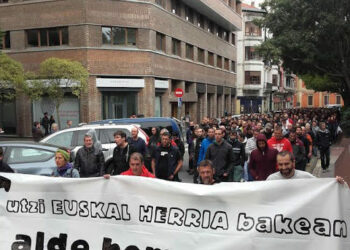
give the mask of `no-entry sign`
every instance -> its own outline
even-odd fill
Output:
[[[184,93],[183,89],[179,88],[178,87],[175,91],[175,96],[178,97],[182,97]]]

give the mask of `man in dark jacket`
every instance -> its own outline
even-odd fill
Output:
[[[85,177],[94,177],[103,176],[104,174],[104,156],[101,149],[99,149],[95,148],[94,143],[94,142],[91,135],[87,133],[84,137],[84,146],[78,150],[75,160],[74,164],[74,168],[75,168],[79,171],[80,175],[80,177],[84,178]]]
[[[299,170],[305,171],[306,164],[305,157],[306,157],[305,148],[303,142],[298,138],[297,137],[296,132],[293,128],[290,132],[289,130],[289,140],[291,143],[293,149],[293,153],[295,160],[295,167],[298,171]]]
[[[133,146],[136,150],[138,152],[144,157],[146,152],[146,144],[144,140],[142,138],[138,137],[138,132],[139,132],[137,127],[135,127],[131,129],[131,136],[132,137],[128,138],[128,143]]]
[[[45,111],[44,116],[41,121],[41,123],[45,130],[45,136],[49,134],[49,129],[50,121],[48,117],[48,113],[46,112]]]
[[[320,122],[320,128],[317,132],[316,137],[316,144],[320,152],[321,161],[321,165],[324,173],[325,172],[328,170],[328,169],[330,161],[330,155],[331,135],[328,129],[326,129],[326,125],[325,122]]]
[[[0,172],[13,173],[15,172],[12,169],[7,163],[3,162],[3,149],[4,148],[0,147]]]
[[[242,180],[243,176],[243,170],[245,159],[245,148],[244,144],[238,141],[237,136],[237,131],[235,130],[231,130],[230,133],[230,138],[228,141],[232,147],[233,159],[233,172],[230,173],[234,176],[230,178],[235,182],[238,182]]]
[[[202,142],[204,139],[204,132],[202,128],[199,127],[195,129],[195,133],[196,137],[193,141],[193,149],[189,147],[189,151],[193,152],[193,157],[192,155],[194,164],[193,175],[193,183],[198,183],[198,178],[199,176],[197,167],[195,167],[197,164],[201,147]]]
[[[152,169],[153,173],[157,178],[165,180],[175,181],[179,181],[178,174],[181,168],[183,163],[182,158],[179,151],[177,147],[175,147],[171,144],[170,135],[168,132],[164,132],[161,136],[161,145],[153,152],[152,159]]]
[[[205,155],[205,159],[211,160],[212,161],[215,168],[215,179],[217,179],[221,181],[233,181],[231,178],[233,177],[230,174],[233,169],[233,165],[232,158],[233,160],[232,146],[226,142],[223,138],[223,135],[222,130],[218,129],[215,132],[215,140],[208,148]]]
[[[122,131],[116,131],[114,134],[114,138],[116,145],[113,152],[113,161],[112,168],[108,168],[108,174],[114,175],[118,175],[125,171],[129,170],[129,159],[131,154],[137,151],[135,147],[126,141],[126,134]]]
[[[276,149],[272,148],[269,147],[267,141],[266,136],[263,134],[259,134],[257,137],[257,149],[253,150],[251,154],[250,159],[248,166],[249,171],[254,180],[266,180],[267,177],[273,173],[276,172],[276,159],[278,152]]]

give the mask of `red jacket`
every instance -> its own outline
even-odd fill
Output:
[[[140,176],[145,177],[155,178],[155,176],[151,173],[149,172],[145,166],[142,167],[142,172]],[[121,173],[121,175],[131,176],[135,176],[130,168],[126,171]]]
[[[278,151],[275,149],[268,146],[266,136],[262,134],[259,134],[257,138],[257,149],[253,150],[251,154],[250,159],[248,166],[249,171],[252,176],[254,180],[266,180],[267,177],[271,174],[276,172],[277,157]],[[261,150],[258,146],[258,141],[262,140],[266,142],[266,146],[264,150]]]
[[[276,149],[279,152],[285,151],[289,151],[289,152],[293,153],[292,145],[288,139],[284,138],[280,140],[276,140],[276,138],[274,137],[270,137],[272,138],[268,140],[268,143],[269,147]]]

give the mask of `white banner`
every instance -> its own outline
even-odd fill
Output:
[[[310,250],[350,250],[349,232],[350,218],[350,193],[347,186],[338,184],[334,179],[293,180],[238,183],[223,183],[212,186],[168,182],[150,178],[119,176],[106,180],[102,178],[76,179],[69,179],[12,174],[1,174],[12,181],[9,193],[0,188],[0,250],[42,250],[46,249],[75,250],[89,249],[94,250],[166,250],[190,250],[194,249],[207,250]]]

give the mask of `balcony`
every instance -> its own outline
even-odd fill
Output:
[[[213,21],[224,28],[231,31],[237,31],[242,29],[241,18],[240,14],[236,12],[222,1],[204,0],[182,0],[185,4],[196,10],[200,13],[206,16]]]
[[[260,83],[259,81],[259,83],[245,84],[243,85],[243,89],[246,90],[259,90],[263,87],[262,86]]]

